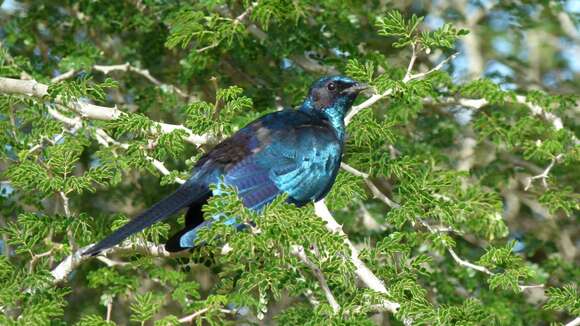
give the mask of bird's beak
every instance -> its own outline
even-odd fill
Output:
[[[353,85],[345,89],[344,89],[342,93],[347,94],[357,94],[366,89],[370,87],[369,86],[365,84],[355,83]]]

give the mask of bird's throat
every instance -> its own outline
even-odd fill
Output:
[[[346,110],[340,107],[331,106],[331,107],[320,109],[315,108],[310,100],[306,100],[299,109],[308,114],[313,115],[321,119],[326,120],[330,123],[337,137],[342,144],[344,141],[346,127],[345,129],[344,119]]]

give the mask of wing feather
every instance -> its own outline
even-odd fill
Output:
[[[307,125],[301,127],[269,132],[270,144],[247,158],[234,165],[225,175],[225,182],[237,188],[238,194],[246,206],[253,209],[259,209],[282,193],[287,193],[291,201],[300,204],[315,200],[327,192],[335,176],[335,171],[340,159],[341,146],[332,131],[317,126]]]

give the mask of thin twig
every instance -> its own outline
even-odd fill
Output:
[[[71,217],[71,214],[69,204],[69,199],[67,195],[64,192],[60,191],[59,194],[63,201],[63,207],[65,215],[67,218]]]
[[[325,295],[327,300],[333,309],[334,313],[338,313],[340,310],[340,306],[336,300],[329,287],[323,273],[318,266],[311,261],[308,257],[305,252],[304,247],[297,245],[293,245],[291,251],[293,255],[300,259],[305,265],[311,269],[318,281],[321,288]]]
[[[411,79],[412,74],[412,70],[414,66],[417,57],[417,53],[416,44],[414,43],[412,43],[411,47],[412,51],[412,55],[407,68],[405,75],[403,79],[403,82],[406,82]]]
[[[454,260],[458,265],[478,271],[486,274],[491,276],[496,274],[487,268],[483,266],[472,263],[467,260],[460,258],[452,247],[446,246],[447,251],[448,251]],[[521,292],[522,292],[528,289],[537,288],[542,288],[545,286],[542,284],[538,284],[534,285],[517,285]],[[422,220],[423,219],[418,218],[419,222],[428,229],[431,233],[435,234],[439,232],[430,226],[429,224]]]
[[[115,140],[106,133],[103,129],[99,128],[95,128],[95,132],[97,141],[103,146],[108,147],[110,143],[116,145],[124,149],[128,149],[129,145],[125,143],[121,143]],[[164,163],[146,154],[145,153],[145,158],[152,163],[153,166],[164,175],[169,175],[170,171],[165,167]],[[184,184],[185,180],[178,177],[175,177],[174,181],[180,184]]]
[[[374,197],[382,201],[387,205],[392,208],[398,208],[401,206],[389,198],[382,192],[378,188],[375,183],[370,180],[369,174],[360,171],[345,163],[341,163],[341,168],[350,173],[356,176],[362,177],[365,183],[371,191],[373,193]]]
[[[197,53],[201,53],[210,49],[217,47],[220,43],[217,42],[196,50]]]
[[[62,81],[70,78],[73,77],[77,70],[71,69],[70,70],[51,79],[51,83],[58,83]]]
[[[448,62],[456,58],[457,57],[459,53],[458,52],[451,55],[445,59],[433,68],[429,70],[426,72],[416,74],[412,74],[407,81],[419,79],[421,79],[434,72],[442,69],[443,66]]]
[[[107,302],[106,319],[107,322],[111,321],[112,312],[113,304],[113,300],[115,300],[111,297],[109,301]]]
[[[151,82],[157,86],[161,87],[163,89],[168,89],[174,92],[180,96],[187,99],[191,99],[191,96],[184,91],[173,85],[167,84],[160,81],[156,78],[152,76],[148,69],[141,69],[131,65],[128,63],[123,64],[113,65],[93,65],[91,69],[101,72],[106,75],[114,71],[134,72],[144,77]],[[51,79],[51,83],[57,83],[70,78],[74,76],[77,71],[72,69]]]
[[[529,177],[527,180],[527,183],[523,190],[527,191],[530,188],[534,180],[538,179],[542,179],[542,183],[545,188],[548,188],[547,179],[549,178],[549,174],[551,170],[554,166],[563,156],[563,154],[558,154],[557,156],[552,159],[550,164],[547,166],[543,172],[537,175]]]
[[[523,105],[527,107],[533,115],[540,116],[554,127],[555,130],[559,130],[564,128],[562,119],[551,112],[548,112],[541,107],[528,101],[524,95],[515,95],[515,102]],[[459,104],[459,105],[475,109],[479,109],[489,104],[490,103],[486,99],[452,98],[438,98],[436,103],[451,104]],[[572,138],[575,144],[580,144],[580,141],[573,134]],[[425,101],[429,103],[434,103],[433,99],[426,99]],[[506,97],[506,101],[510,102],[511,98]]]
[[[37,262],[40,258],[45,257],[51,255],[53,251],[56,248],[52,248],[47,251],[43,253],[33,255],[29,264],[29,273],[33,273],[34,267]]]
[[[358,170],[355,168],[343,162],[341,164],[341,168],[346,171],[356,176],[364,178],[369,178],[369,174]]]
[[[243,23],[245,19],[253,10],[258,4],[258,2],[256,1],[246,8],[247,9],[235,18],[233,19],[233,23],[234,25],[241,24]],[[197,49],[195,53],[201,53],[219,46],[222,40],[219,40],[209,45],[202,48]]]
[[[189,323],[193,321],[196,318],[202,315],[211,309],[209,308],[204,308],[200,310],[187,316],[180,318],[179,321],[181,323]],[[223,309],[219,309],[220,312],[228,314],[236,313],[236,311],[235,310]]]
[[[365,178],[364,180],[366,184],[369,188],[375,197],[376,198],[382,201],[388,206],[392,208],[399,208],[400,206],[399,204],[393,201],[389,198],[381,191],[378,188],[369,178]]]
[[[258,1],[254,1],[251,5],[246,8],[246,10],[239,15],[234,19],[234,23],[237,24],[243,22],[246,17],[253,11],[255,7],[257,7],[259,3]]]
[[[453,258],[459,265],[479,271],[489,275],[495,275],[490,270],[483,266],[477,265],[470,262],[459,257],[453,249],[449,247],[447,247],[448,252],[450,253]]]
[[[96,257],[98,260],[104,263],[109,267],[120,266],[124,266],[128,264],[127,262],[115,261],[104,256],[100,256],[100,255]]]
[[[345,125],[348,125],[351,121],[354,116],[359,113],[363,110],[371,106],[380,100],[392,94],[394,90],[391,87],[381,94],[374,94],[362,103],[358,105],[352,107],[350,111],[348,113],[345,118]]]

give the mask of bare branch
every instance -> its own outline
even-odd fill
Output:
[[[534,115],[539,115],[551,123],[556,130],[560,130],[564,127],[561,119],[552,113],[546,111],[539,106],[528,101],[525,96],[517,95],[516,97],[516,101],[521,104],[527,106]]]
[[[483,266],[472,263],[467,260],[460,258],[457,254],[452,248],[447,246],[446,248],[447,250],[458,265],[468,268],[490,275],[496,275],[487,268]],[[545,286],[542,284],[535,285],[517,285],[521,292],[522,292],[528,289],[535,288],[541,288]],[[430,232],[434,234],[439,233],[439,231],[433,228],[427,223],[418,217],[421,224],[427,228]]]
[[[41,99],[48,94],[48,86],[33,80],[24,80],[0,77],[0,93],[31,96]],[[78,114],[83,118],[97,120],[115,120],[120,118],[125,113],[115,107],[114,108],[90,104],[79,100],[68,103],[67,107]],[[162,133],[169,133],[176,130],[181,130],[185,131],[187,135],[183,140],[199,146],[208,142],[211,136],[207,135],[196,135],[189,129],[181,125],[176,125],[158,122],[155,122],[151,132],[156,132],[158,127]],[[56,102],[63,104],[61,100],[56,99]]]
[[[207,46],[196,50],[197,53],[201,53],[205,51],[209,50],[218,46],[220,44],[216,42],[216,43],[211,44]]]
[[[190,95],[184,91],[173,85],[167,84],[160,81],[157,78],[153,77],[148,69],[141,69],[133,66],[128,63],[121,65],[94,65],[93,67],[94,69],[103,73],[106,75],[113,71],[121,71],[134,72],[144,77],[151,82],[157,86],[161,87],[163,89],[167,89],[174,92],[182,97],[187,99],[191,99]]]
[[[314,204],[315,211],[316,215],[326,222],[326,227],[328,231],[338,234],[343,237],[343,241],[351,251],[351,261],[355,267],[355,272],[361,281],[368,287],[373,290],[384,294],[388,294],[388,291],[383,283],[364,263],[358,256],[358,251],[350,241],[342,229],[342,226],[336,222],[323,200],[320,200]],[[387,300],[384,300],[385,309],[393,313],[396,313],[400,306],[398,303]]]
[[[575,319],[571,321],[564,325],[567,326],[576,326],[580,325],[580,317],[579,317],[575,318]]]
[[[103,129],[99,128],[95,128],[95,132],[96,136],[98,142],[104,146],[107,147],[111,144],[117,145],[124,149],[128,149],[129,145],[125,143],[118,142],[108,135]],[[164,163],[150,156],[145,154],[145,158],[151,162],[154,167],[164,175],[169,175],[170,171],[165,167]],[[186,181],[178,177],[177,176],[174,180],[177,183],[182,184]]]
[[[369,174],[358,170],[355,168],[343,162],[341,164],[341,168],[346,171],[356,176],[364,178],[369,178]]]
[[[557,15],[561,27],[564,32],[577,43],[580,43],[580,32],[576,27],[574,22],[566,11],[560,11]]]
[[[541,179],[542,183],[545,188],[548,188],[547,179],[549,178],[549,174],[551,170],[554,166],[563,156],[563,154],[560,154],[553,158],[551,162],[542,173],[538,174],[539,175],[532,176],[527,179],[527,183],[523,190],[527,191],[531,186],[533,181],[537,179]]]
[[[29,263],[29,273],[33,273],[35,264],[40,258],[45,257],[51,255],[53,251],[56,248],[52,248],[47,251],[43,253],[33,255]]]
[[[66,217],[70,219],[71,215],[69,204],[69,199],[64,192],[60,191],[59,194],[63,201],[63,207],[65,214]]]
[[[144,241],[126,241],[119,245],[108,249],[100,253],[100,255],[117,254],[134,254],[135,251],[152,256],[161,257],[179,256],[180,253],[173,254],[165,250],[164,245],[158,245]],[[90,256],[82,255],[87,249],[91,248],[95,244],[91,244],[78,249],[66,258],[56,267],[51,272],[55,283],[59,283],[65,281],[69,274],[85,261],[94,257]]]
[[[346,171],[351,173],[356,176],[362,177],[365,183],[371,191],[373,193],[374,197],[384,202],[388,206],[392,208],[399,208],[400,206],[399,204],[393,201],[389,198],[382,192],[378,188],[375,183],[371,181],[368,174],[360,171],[356,169],[345,163],[341,163],[341,167]]]
[[[473,269],[484,273],[489,275],[493,275],[493,273],[488,269],[486,267],[474,264],[466,260],[460,258],[452,248],[448,247],[447,248],[448,252],[449,252],[455,261],[461,266]]]
[[[321,288],[325,295],[327,300],[331,306],[334,312],[336,313],[340,310],[340,306],[336,300],[329,287],[323,273],[318,266],[311,261],[306,254],[304,248],[298,245],[292,245],[292,254],[298,258],[308,267],[310,268],[317,279],[319,283]]]
[[[531,289],[543,288],[546,286],[543,284],[538,284],[534,285],[520,285],[518,286],[519,288],[522,292],[526,290]]]
[[[362,103],[358,105],[352,107],[350,111],[348,113],[345,118],[345,125],[349,124],[353,117],[361,111],[371,106],[380,100],[392,94],[393,93],[393,89],[387,89],[386,91],[381,94],[374,94]]]
[[[108,299],[107,306],[106,315],[106,319],[104,319],[108,322],[111,321],[112,312],[113,306],[113,298],[111,297],[109,301]]]
[[[400,206],[399,204],[393,201],[389,198],[381,191],[378,188],[369,178],[365,178],[364,180],[367,185],[373,194],[375,198],[376,198],[382,201],[388,206],[392,208],[399,208]]]
[[[110,267],[119,266],[124,266],[128,264],[127,262],[116,261],[100,255],[96,258],[100,261],[104,263],[108,266]]]
[[[70,78],[73,77],[76,72],[76,70],[72,69],[68,71],[55,77],[51,79],[51,83],[57,83]]]
[[[209,308],[204,308],[190,315],[180,318],[179,321],[181,323],[189,323],[193,321],[196,318],[202,315],[211,309]],[[219,309],[222,313],[231,314],[236,313],[235,310],[223,309]]]
[[[107,75],[114,71],[134,72],[144,77],[155,85],[160,87],[165,90],[169,90],[177,94],[183,98],[188,99],[192,99],[192,97],[184,91],[173,85],[167,84],[160,81],[156,78],[152,76],[148,69],[141,69],[131,65],[128,63],[123,64],[113,65],[93,65],[92,68],[93,69]],[[68,79],[74,76],[77,71],[72,69],[51,79],[51,83],[57,83],[64,80]]]
[[[234,19],[234,23],[239,24],[237,23],[242,23],[246,17],[250,14],[259,3],[258,1],[255,1],[251,3],[251,5],[246,8],[246,10],[239,15]]]
[[[414,66],[417,56],[417,45],[414,43],[412,43],[411,47],[412,51],[412,55],[406,71],[405,75],[403,79],[403,82],[405,82],[411,79],[412,74],[412,70]]]
[[[455,59],[459,53],[454,53],[445,59],[433,68],[429,70],[426,72],[415,74],[410,75],[407,80],[402,80],[405,82],[418,79],[421,79],[432,73],[436,71],[441,70],[444,65],[451,60]]]

